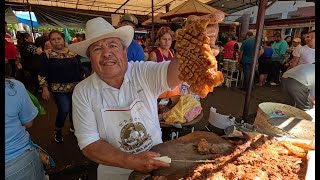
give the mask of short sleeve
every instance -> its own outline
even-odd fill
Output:
[[[242,46],[241,44],[240,50],[243,52],[246,41],[243,41]]]
[[[300,57],[301,49],[303,48],[295,48],[293,52],[292,53],[293,56],[296,57]]]
[[[148,87],[153,96],[157,97],[162,93],[165,91],[171,90],[167,82],[167,75],[168,67],[170,63],[170,61],[166,61],[158,63],[154,62],[148,62],[150,61],[142,63],[138,63],[139,67],[138,68],[138,73],[142,75],[143,76],[139,78],[144,81],[146,87]]]
[[[280,47],[280,53],[278,54],[283,54],[284,55],[286,53],[288,46],[286,42],[285,42],[281,44]]]
[[[77,138],[78,144],[81,150],[88,145],[100,139],[99,133],[98,131],[96,118],[88,99],[85,94],[85,88],[80,86],[78,86],[82,84],[78,84],[75,89],[72,96],[73,117],[73,121],[75,130],[75,135]]]
[[[38,110],[33,103],[30,98],[27,91],[22,83],[18,82],[20,83],[15,83],[16,85],[17,95],[19,95],[20,99],[20,105],[19,118],[21,122],[22,123],[26,123],[31,121],[37,116],[38,112]],[[15,82],[17,82],[16,80]]]

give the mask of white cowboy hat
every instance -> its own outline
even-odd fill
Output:
[[[94,43],[98,41],[106,38],[115,37],[121,39],[126,47],[128,47],[132,41],[134,35],[134,31],[133,27],[129,26],[123,26],[119,28],[115,29],[111,24],[104,19],[100,17],[98,17],[87,21],[85,34],[86,40],[76,43],[72,44],[68,46],[69,50],[81,56],[86,57],[87,57],[86,52],[89,46]]]

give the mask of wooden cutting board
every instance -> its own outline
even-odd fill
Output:
[[[232,151],[233,145],[227,141],[215,134],[211,132],[200,131],[196,131],[180,138],[163,143],[153,147],[151,151],[157,152],[161,154],[161,156],[168,156],[172,159],[181,160],[202,160],[211,159],[212,154],[204,155],[200,155],[196,150],[195,146],[193,145],[197,145],[202,138],[206,139],[210,145],[214,145],[217,151],[224,153],[228,151]],[[172,162],[170,168],[161,168],[156,171],[152,172],[152,176],[166,176],[168,180],[173,179],[178,179],[186,176],[189,169],[200,163],[188,162]]]

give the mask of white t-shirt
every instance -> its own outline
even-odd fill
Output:
[[[315,62],[315,49],[311,48],[306,45],[304,46],[303,46],[299,49],[298,53],[296,52],[294,56],[299,57],[300,57],[299,60],[298,65],[305,64],[311,64]]]
[[[88,145],[100,139],[97,125],[97,121],[102,119],[101,109],[103,109],[102,100],[101,98],[103,97],[108,106],[118,107],[121,106],[129,106],[135,98],[131,90],[137,90],[139,97],[144,103],[148,112],[149,112],[153,121],[157,121],[159,132],[154,133],[161,133],[158,115],[157,99],[159,95],[165,91],[171,90],[167,83],[167,70],[170,62],[166,61],[166,62],[157,63],[153,62],[128,62],[128,67],[123,83],[119,90],[110,86],[103,81],[94,73],[90,76],[81,82],[75,87],[72,98],[73,106],[73,122],[76,130],[75,135],[78,141],[78,144],[81,150]],[[102,92],[104,95],[100,96]]]
[[[293,56],[300,57],[300,48],[303,47],[299,44],[298,46],[294,47],[292,54]]]

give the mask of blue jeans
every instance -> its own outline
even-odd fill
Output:
[[[32,148],[28,150],[23,154],[19,156],[15,159],[5,163],[5,180],[42,180],[46,179],[44,170],[43,165],[40,159],[38,151],[33,147]]]
[[[250,70],[251,66],[251,63],[244,63],[243,66],[243,70],[244,78],[243,87],[244,89],[248,89],[250,77],[251,68]]]
[[[51,93],[53,94],[58,110],[56,118],[55,127],[59,129],[63,128],[67,115],[69,114],[69,119],[71,123],[72,124],[73,124],[72,115],[72,92],[66,93],[55,92]]]

